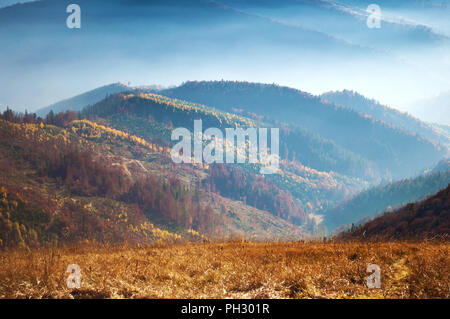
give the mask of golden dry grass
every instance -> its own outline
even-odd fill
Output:
[[[122,246],[118,247],[82,246],[67,248],[43,249],[31,251],[9,251],[0,253],[0,298],[247,298],[449,298],[449,264],[449,243],[258,243],[230,242],[207,244],[189,244],[165,246],[130,247]],[[77,264],[81,267],[82,289],[68,289],[66,283],[67,276],[66,269],[69,264]],[[381,289],[366,288],[367,266],[373,262],[381,267]]]

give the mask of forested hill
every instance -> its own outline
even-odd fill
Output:
[[[50,113],[43,119],[29,113],[17,114],[8,109],[0,117],[0,146],[2,150],[0,182],[2,201],[0,224],[3,234],[0,239],[8,245],[31,245],[54,240],[73,243],[85,237],[98,241],[154,241],[163,236],[175,241],[199,233],[211,238],[228,238],[234,236],[264,239],[297,239],[321,232],[320,215],[325,218],[323,225],[331,230],[343,224],[349,224],[382,211],[423,197],[448,185],[450,172],[446,171],[373,189],[355,195],[375,181],[391,174],[381,162],[352,151],[331,139],[286,118],[278,117],[269,104],[264,104],[259,113],[227,107],[231,111],[158,94],[130,91],[111,95],[79,112]],[[174,164],[170,157],[171,133],[174,128],[183,127],[193,130],[193,121],[202,118],[203,128],[216,127],[223,130],[228,127],[280,127],[280,169],[278,173],[265,176],[260,175],[258,164],[208,165]],[[345,108],[323,103],[320,99],[299,91],[275,86],[260,85],[261,95],[278,90],[280,98],[300,95],[302,101],[311,101],[306,107],[311,116],[320,114],[335,115],[342,121],[347,113],[372,130],[401,136],[398,140],[385,142],[391,147],[401,147],[400,142],[409,142],[423,152],[424,146],[435,147],[431,143]],[[248,88],[250,98],[259,99],[255,84],[233,83]],[[285,108],[298,116],[304,105],[293,102]],[[329,117],[328,124],[338,130],[335,120]],[[366,133],[365,138],[374,143],[376,137]],[[408,165],[401,157],[395,165]],[[393,150],[384,156],[401,154]],[[356,205],[346,205],[355,199]]]
[[[350,109],[323,102],[321,98],[295,89],[274,85],[243,82],[221,81],[215,81],[209,82],[187,82],[178,87],[160,91],[163,95],[209,105],[231,112],[235,112],[240,109],[252,113],[281,121],[298,125],[325,138],[332,140],[337,144],[361,156],[374,162],[382,169],[388,170],[395,179],[411,176],[430,166],[444,156],[446,149],[438,146],[424,138]]]
[[[335,207],[319,212],[324,215],[324,224],[330,232],[340,226],[349,227],[353,223],[361,222],[374,217],[378,214],[398,208],[403,205],[423,199],[450,185],[450,170],[428,174],[412,179],[403,180],[383,186],[374,187],[362,192],[350,199],[344,201]]]
[[[445,135],[438,132],[430,125],[404,112],[399,111],[395,109],[381,104],[376,100],[367,98],[356,92],[347,90],[323,93],[320,97],[325,101],[328,101],[354,110],[371,116],[375,119],[380,120],[411,132],[414,132],[440,144],[448,146],[450,145],[450,139]]]
[[[303,210],[308,213],[330,206],[368,185],[367,180],[373,180],[381,175],[371,162],[363,159],[359,156],[340,147],[334,143],[319,136],[294,127],[283,125],[280,130],[280,141],[281,173],[264,178],[274,182],[276,186],[292,195]],[[174,141],[169,140],[171,129],[178,127],[184,127],[193,130],[193,123],[195,119],[203,119],[203,128],[214,127],[223,129],[229,127],[272,127],[273,124],[262,122],[257,118],[250,118],[242,115],[225,112],[203,105],[181,100],[172,99],[156,94],[129,94],[113,95],[102,101],[83,110],[81,116],[90,119],[106,122],[114,128],[126,131],[145,139],[156,139],[161,140],[167,145],[173,145]],[[233,164],[233,169],[227,168],[225,173],[223,169],[217,170],[211,166],[208,172],[217,176],[216,181],[229,174],[242,175],[242,167]],[[243,199],[249,195],[247,192],[260,192],[249,180],[258,183],[259,179],[252,176],[244,176],[246,188],[238,197]],[[245,167],[246,175],[255,173],[254,168]],[[235,190],[226,188],[231,196],[236,196]],[[267,197],[272,197],[274,192],[267,189]]]
[[[141,138],[132,134],[86,120],[79,120],[76,113],[68,112],[43,120],[32,115],[17,115],[8,109],[0,117],[0,226],[0,247],[33,246],[56,242],[68,244],[90,241],[114,243],[135,243],[174,242],[187,240],[202,241],[208,238],[253,238],[258,240],[299,239],[306,235],[306,231],[287,220],[294,217],[298,223],[306,223],[306,217],[297,200],[288,192],[277,187],[274,181],[264,181],[258,179],[259,190],[248,188],[249,204],[222,196],[200,181],[209,177],[210,172],[207,166],[174,165],[170,158],[170,149],[158,138]],[[249,182],[247,187],[256,185]]]
[[[367,240],[374,241],[381,240],[385,241],[398,240],[421,240],[428,239],[447,240],[450,233],[450,186],[423,201],[409,204],[393,212],[387,213],[361,226],[355,228],[348,232],[341,233],[337,238],[347,240]]]
[[[152,133],[148,119],[152,118],[152,123],[161,122],[171,127],[186,127],[192,129],[194,120],[202,118],[204,129],[211,127],[223,128],[239,126],[248,127],[256,127],[261,126],[266,127],[281,126],[280,135],[280,156],[284,159],[298,162],[306,166],[320,171],[333,172],[350,176],[363,178],[371,181],[379,178],[381,173],[374,163],[338,145],[332,141],[295,126],[282,123],[264,122],[261,117],[221,111],[207,106],[187,101],[172,99],[156,94],[144,94],[115,95],[103,100],[96,104],[88,107],[80,113],[85,117],[96,116],[111,119],[112,123],[121,129],[133,130],[145,138],[158,136],[164,139],[167,143],[171,143],[169,130]],[[129,117],[129,121],[124,121],[123,117],[126,113]],[[117,118],[122,115],[121,121]]]

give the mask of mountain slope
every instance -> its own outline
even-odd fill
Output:
[[[413,175],[428,167],[439,160],[447,151],[421,137],[346,108],[323,102],[320,98],[298,90],[280,86],[245,82],[216,81],[208,82],[201,82],[187,82],[180,86],[172,89],[162,90],[161,94],[174,98],[178,98],[208,105],[230,112],[240,109],[284,122],[295,124],[334,142],[339,145],[377,164],[387,179],[390,175],[397,179]]]
[[[235,114],[218,110],[208,106],[172,99],[156,94],[134,94],[127,97],[119,96],[112,97],[82,111],[82,116],[88,117],[92,116],[107,117],[116,128],[131,130],[135,133],[145,138],[159,135],[164,138],[166,142],[171,143],[169,129],[149,127],[153,124],[163,122],[172,127],[192,127],[194,120],[200,118],[206,121],[203,126],[207,127],[211,126],[223,128],[237,126],[270,127],[281,126],[280,155],[283,159],[299,161],[304,165],[320,171],[335,172],[346,175],[372,180],[376,178],[379,173],[375,164],[341,147],[335,143],[294,125],[288,125],[284,123],[274,123],[266,121],[257,115],[239,113]],[[153,132],[156,128],[157,132]]]
[[[359,170],[359,174],[369,178],[370,174],[375,174],[370,165],[350,152],[346,152],[333,144],[318,137],[299,131],[294,128],[287,127],[282,129],[280,139],[281,173],[268,175],[265,179],[267,183],[273,183],[284,192],[293,195],[296,200],[296,206],[300,207],[304,212],[309,213],[321,208],[327,207],[349,195],[358,191],[367,184],[364,180],[338,173],[342,170],[354,171]],[[268,123],[255,119],[236,114],[224,112],[210,107],[181,100],[172,99],[156,94],[116,94],[94,105],[88,107],[81,112],[81,117],[103,120],[113,127],[130,132],[144,139],[155,138],[162,139],[165,145],[174,145],[175,141],[170,140],[171,129],[178,127],[184,127],[192,131],[194,120],[202,118],[203,128],[214,127],[221,129],[233,127],[272,127]],[[253,175],[259,174],[254,165],[231,165],[236,167],[240,174],[249,175],[249,180],[257,181]],[[325,171],[308,167],[299,163],[299,159],[329,168]],[[266,193],[267,198],[272,198],[276,193]],[[255,187],[248,186],[248,191],[253,191]],[[212,165],[207,171],[215,170]],[[248,194],[241,194],[242,198]]]
[[[24,123],[19,116],[8,121],[0,118],[0,246],[32,246],[57,241],[63,243],[74,243],[82,241],[145,243],[159,241],[204,240],[206,236],[210,238],[250,237],[262,240],[297,239],[306,235],[304,230],[265,211],[209,193],[198,187],[197,179],[206,173],[202,167],[171,166],[167,148],[152,140],[146,141],[135,136],[84,120],[69,121],[62,127],[41,123]]]
[[[55,113],[64,112],[68,110],[79,111],[88,105],[95,104],[109,95],[134,90],[127,86],[120,83],[115,83],[113,84],[109,84],[81,94],[58,102],[48,106],[40,109],[36,111],[37,115],[44,117],[51,111]]]
[[[320,212],[324,217],[323,225],[331,232],[339,227],[348,227],[352,224],[359,224],[366,220],[386,211],[390,211],[402,205],[420,200],[446,187],[450,184],[450,170],[438,172],[417,177],[418,178],[403,180],[383,186],[374,187],[366,190],[351,198],[340,203],[334,207]]]
[[[409,204],[393,212],[387,213],[348,232],[341,233],[337,238],[345,240],[367,240],[372,241],[381,240],[385,241],[402,240],[447,239],[450,233],[450,184],[448,187],[434,195],[420,202]]]
[[[410,132],[414,132],[435,142],[440,143],[446,146],[450,146],[450,138],[444,134],[440,134],[433,129],[433,127],[406,113],[401,112],[397,110],[381,104],[377,100],[369,99],[356,92],[347,90],[323,93],[320,97],[325,101],[328,101],[339,105],[347,107],[361,113],[367,114],[378,120],[383,121],[397,127],[402,128]]]

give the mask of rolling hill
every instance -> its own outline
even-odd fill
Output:
[[[445,134],[441,134],[433,128],[433,126],[422,121],[408,114],[387,106],[381,104],[377,101],[373,99],[369,99],[356,92],[347,90],[342,91],[328,92],[321,95],[322,99],[339,105],[347,107],[361,113],[369,115],[378,120],[391,124],[396,127],[404,129],[408,131],[416,133],[438,144],[444,145],[448,148],[450,145],[450,138]]]
[[[445,171],[360,192],[385,176],[380,163],[339,145],[335,140],[322,137],[317,131],[328,133],[342,128],[333,116],[344,123],[347,116],[360,125],[361,135],[373,142],[373,135],[365,134],[362,125],[371,130],[400,135],[393,145],[406,140],[422,151],[432,144],[425,140],[346,108],[321,102],[320,98],[299,91],[281,87],[243,83],[214,83],[200,83],[201,90],[192,89],[189,93],[198,94],[207,87],[224,99],[212,100],[218,103],[207,105],[140,90],[109,94],[101,99],[100,95],[111,89],[124,89],[121,85],[103,87],[58,105],[63,107],[91,99],[90,105],[77,112],[48,113],[44,120],[33,114],[16,114],[9,109],[1,115],[1,143],[2,151],[0,185],[2,189],[1,227],[4,231],[1,241],[7,245],[35,245],[56,240],[66,243],[77,242],[84,238],[101,242],[142,242],[164,240],[174,241],[240,237],[261,240],[287,240],[305,238],[321,232],[324,224],[330,230],[385,210],[389,205],[393,207],[422,197],[448,185],[450,172]],[[204,128],[216,127],[222,130],[229,127],[280,127],[280,172],[261,177],[258,164],[213,165],[197,164],[174,164],[170,158],[170,149],[174,142],[170,138],[172,129],[178,127],[193,129],[193,121],[202,118]],[[181,87],[160,91],[169,96],[174,95]],[[318,124],[313,126],[301,117],[306,114]],[[244,105],[232,103],[244,95]],[[279,99],[286,109],[275,108]],[[325,131],[325,121],[331,129]],[[435,168],[442,171],[443,163]],[[263,101],[260,108],[254,103]]]
[[[409,204],[393,212],[389,212],[347,232],[340,233],[337,238],[343,240],[376,241],[415,240],[447,240],[450,233],[450,185],[436,194],[422,201]]]
[[[303,238],[315,229],[309,215],[316,211],[328,207],[367,186],[366,181],[333,171],[349,169],[364,171],[372,169],[368,162],[328,141],[294,126],[284,125],[281,141],[282,158],[280,174],[264,177],[257,174],[258,168],[248,164],[225,167],[218,165],[174,165],[170,158],[170,133],[173,127],[191,127],[194,119],[201,118],[205,127],[266,127],[270,125],[258,117],[251,117],[220,111],[211,107],[190,102],[172,99],[155,93],[130,92],[111,95],[79,112],[49,113],[44,120],[31,114],[14,114],[10,109],[2,114],[2,171],[1,182],[3,189],[2,227],[5,231],[1,241],[7,245],[35,245],[55,240],[67,243],[76,242],[84,238],[97,241],[128,241],[137,242],[158,240],[164,238],[173,241],[191,239],[194,233],[211,238],[243,237],[261,240]],[[329,168],[323,171],[303,165],[295,158]]]
[[[296,160],[304,165],[320,171],[335,172],[346,175],[365,178],[371,180],[379,173],[373,163],[341,147],[335,143],[294,125],[269,122],[254,114],[248,114],[224,112],[212,107],[181,100],[172,99],[156,94],[133,94],[125,99],[123,95],[109,98],[83,110],[82,116],[87,117],[96,116],[110,118],[111,124],[121,129],[127,129],[139,134],[143,137],[153,137],[160,135],[169,143],[170,131],[161,129],[154,133],[149,127],[149,115],[154,123],[164,122],[172,127],[192,127],[194,119],[202,118],[205,127],[211,126],[220,128],[233,127],[236,123],[245,127],[268,127],[281,126],[280,156],[287,160]]]
[[[429,196],[446,187],[450,184],[450,170],[443,170],[413,178],[399,181],[385,185],[370,188],[338,204],[334,207],[318,212],[324,216],[323,223],[331,233],[332,232],[344,228],[348,228],[353,224],[360,224],[380,214],[391,211],[404,205],[424,199]]]
[[[168,156],[168,148],[156,141],[148,141],[127,133],[85,120],[76,120],[69,111],[65,116],[64,123],[24,122],[24,118],[9,115],[8,120],[0,119],[0,146],[2,155],[0,159],[0,246],[34,246],[52,242],[73,243],[88,241],[115,243],[123,242],[144,243],[160,241],[173,242],[187,240],[202,241],[208,238],[252,238],[258,240],[298,239],[308,235],[305,230],[265,210],[261,210],[239,201],[234,201],[208,191],[197,182],[207,173],[204,167],[174,166]]]
[[[77,111],[81,110],[88,105],[95,104],[109,95],[133,90],[132,88],[127,86],[120,83],[115,83],[106,85],[87,92],[81,94],[68,99],[63,100],[48,106],[37,110],[36,112],[38,116],[45,117],[52,110],[54,113],[65,112],[68,110]]]
[[[162,90],[160,94],[175,98],[182,99],[213,106],[219,109],[232,112],[240,109],[276,120],[297,125],[324,138],[334,141],[338,145],[366,159],[376,163],[388,180],[391,176],[395,179],[412,176],[436,162],[446,154],[447,149],[436,145],[422,137],[347,108],[324,102],[319,97],[291,88],[273,85],[255,83],[223,81],[201,82],[192,81],[172,89]]]
[[[378,175],[372,164],[324,139],[289,126],[282,129],[282,133],[280,137],[281,175],[276,174],[265,177],[286,192],[291,193],[298,202],[299,207],[307,213],[329,206],[352,193],[356,192],[369,183],[362,179],[351,175],[362,176],[371,180]],[[121,94],[112,96],[83,110],[80,115],[89,119],[101,118],[115,128],[130,132],[145,139],[154,138],[162,139],[165,145],[173,145],[174,141],[170,141],[170,128],[183,127],[193,130],[193,120],[202,118],[204,128],[213,127],[224,129],[228,127],[271,127],[270,123],[238,114],[224,112],[211,107],[181,100],[172,99],[156,94],[140,94]],[[235,165],[239,171],[243,170],[252,175],[257,172],[254,167]],[[311,163],[313,167],[308,167],[304,162]],[[245,192],[241,196],[246,196]]]

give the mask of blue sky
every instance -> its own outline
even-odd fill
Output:
[[[10,0],[0,0],[0,8],[3,7],[4,7],[17,3],[21,3],[19,2],[23,3],[33,1],[35,0],[24,0],[20,1]]]

